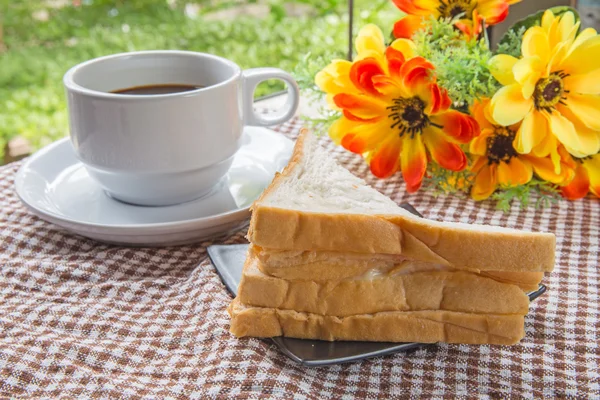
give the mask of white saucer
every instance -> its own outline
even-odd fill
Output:
[[[265,128],[245,127],[243,145],[236,155],[232,166],[225,178],[207,195],[200,199],[179,205],[164,207],[148,207],[126,204],[111,198],[91,179],[83,165],[78,161],[68,137],[48,146],[34,154],[19,170],[15,183],[17,193],[25,205],[39,217],[80,235],[108,243],[141,246],[166,246],[197,242],[233,232],[247,224],[251,204],[271,182],[276,172],[282,170],[289,160],[293,147],[293,142],[281,134]]]

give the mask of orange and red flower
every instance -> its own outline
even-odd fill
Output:
[[[471,196],[476,200],[485,200],[497,189],[523,185],[529,182],[535,173],[540,179],[559,185],[564,185],[572,180],[575,174],[575,163],[564,147],[560,146],[557,151],[559,155],[559,167],[557,172],[550,156],[538,156],[534,154],[519,154],[513,146],[514,139],[520,127],[520,124],[505,127],[497,124],[491,114],[490,99],[484,99],[475,103],[471,109],[472,114],[481,127],[481,134],[470,143],[470,152],[473,156],[473,162],[469,169],[475,176],[471,190]]]
[[[522,0],[393,0],[394,4],[407,15],[395,23],[393,33],[396,38],[411,38],[414,33],[423,27],[424,19],[428,17],[441,18],[459,18],[454,25],[469,37],[477,37],[483,29],[483,20],[488,25],[494,25],[503,21],[508,14],[509,6]]]
[[[423,58],[414,56],[411,42],[401,39],[395,41],[386,49],[382,31],[374,25],[366,25],[358,35],[356,45],[358,56],[355,62],[335,61],[318,74],[315,79],[318,86],[327,93],[334,106],[342,112],[342,117],[331,126],[329,134],[334,141],[350,151],[363,155],[369,163],[373,174],[384,179],[401,170],[409,192],[414,192],[420,188],[430,158],[444,168],[454,171],[466,169],[467,159],[459,144],[469,143],[479,132],[479,127],[474,118],[449,108],[452,103],[446,91],[438,86],[433,74],[434,66]]]
[[[585,197],[589,192],[600,198],[600,153],[580,159],[576,159],[577,165],[575,172],[575,177],[570,184],[562,188],[562,193],[565,198],[573,200]]]

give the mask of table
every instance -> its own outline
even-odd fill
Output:
[[[600,200],[591,198],[573,202],[561,201],[550,208],[521,210],[515,205],[508,214],[496,210],[491,202],[476,203],[464,197],[434,197],[428,193],[406,194],[399,178],[376,180],[360,158],[334,146],[324,134],[321,140],[341,163],[398,203],[410,202],[427,217],[438,220],[482,223],[554,232],[557,236],[556,270],[543,281],[550,290],[533,304],[526,320],[526,338],[515,347],[438,344],[407,353],[352,364],[310,369],[295,364],[279,353],[269,340],[237,339],[228,333],[228,316],[225,310],[231,299],[207,257],[206,246],[215,243],[244,243],[243,230],[225,239],[189,246],[155,249],[110,246],[74,236],[33,216],[20,204],[12,184],[19,162],[0,168],[0,397],[99,398],[309,398],[366,398],[543,397],[600,397],[599,303],[598,298],[600,221]],[[297,118],[276,129],[294,139],[302,124]]]

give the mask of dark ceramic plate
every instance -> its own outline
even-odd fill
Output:
[[[385,355],[429,345],[422,343],[355,342],[347,341],[330,342],[326,341],[276,337],[271,339],[286,356],[299,363],[308,366],[324,366],[360,360],[373,357]],[[208,247],[208,254],[218,273],[229,291],[235,296],[242,275],[242,271],[248,247],[245,243],[238,245],[216,245]],[[528,294],[532,301],[544,293],[547,288],[541,284],[537,290]],[[414,214],[421,216],[413,207],[407,204],[401,206]]]

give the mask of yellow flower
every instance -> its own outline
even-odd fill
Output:
[[[556,172],[560,173],[561,157],[558,150],[560,142],[574,157],[585,157],[600,151],[600,38],[594,29],[588,28],[577,35],[579,24],[571,11],[560,17],[555,17],[551,11],[545,11],[540,25],[529,28],[524,35],[522,43],[522,58],[518,59],[507,55],[498,55],[490,60],[490,68],[495,78],[504,86],[493,97],[491,103],[491,115],[499,125],[509,126],[522,122],[515,136],[514,147],[520,153],[544,157],[550,155]]]
[[[469,150],[474,156],[470,170],[475,176],[470,195],[476,200],[483,200],[487,198],[499,187],[513,187],[528,183],[532,178],[534,173],[543,180],[560,185],[564,185],[573,179],[575,165],[571,157],[562,147],[557,150],[560,158],[560,173],[556,173],[550,157],[539,157],[533,154],[518,154],[512,144],[519,128],[519,124],[504,127],[496,124],[490,113],[490,99],[485,99],[480,102],[476,102],[471,110],[472,115],[481,127],[481,134],[471,142]]]
[[[565,198],[573,200],[584,197],[589,192],[600,198],[600,153],[595,155],[586,157],[582,159],[577,159],[577,165],[575,177],[568,185],[562,188],[562,193]]]
[[[342,111],[342,116],[331,126],[329,134],[334,141],[350,151],[364,156],[375,176],[385,178],[401,170],[409,192],[414,192],[420,188],[428,163],[432,161],[449,170],[460,171],[467,167],[467,158],[460,146],[479,134],[479,127],[471,117],[458,111],[450,109],[452,103],[446,91],[437,85],[433,65],[423,58],[415,56],[412,42],[404,39],[396,40],[386,48],[382,31],[374,25],[366,25],[359,33],[356,42],[358,58],[353,62],[335,60],[315,76],[316,83],[327,95],[334,108]]]

